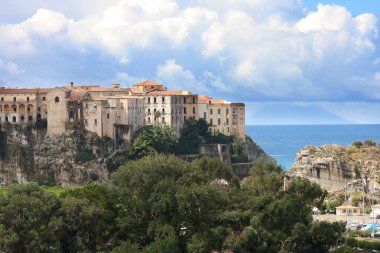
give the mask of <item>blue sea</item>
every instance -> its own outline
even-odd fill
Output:
[[[350,145],[357,140],[364,141],[368,139],[372,139],[379,143],[380,141],[380,125],[374,124],[372,125],[356,124],[354,125],[250,125],[246,126],[246,131],[263,150],[274,158],[287,170],[291,167],[298,151],[306,145],[314,145],[335,144],[345,146]]]

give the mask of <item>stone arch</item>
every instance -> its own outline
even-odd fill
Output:
[[[17,111],[17,106],[16,105],[12,105],[11,107],[11,111],[12,113],[16,113]]]
[[[59,101],[59,97],[57,95],[55,98],[55,102],[58,103]]]
[[[9,109],[10,109],[8,104],[5,104],[3,110],[4,108],[4,113],[9,113]]]
[[[26,108],[24,104],[20,104],[18,109],[20,114],[26,113],[25,112],[25,108]]]
[[[33,111],[34,106],[32,104],[28,104],[27,108],[27,112],[30,113],[34,112]]]

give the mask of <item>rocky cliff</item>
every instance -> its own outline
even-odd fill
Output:
[[[357,188],[365,192],[369,191],[378,179],[380,170],[380,147],[366,147],[358,148],[349,146],[345,147],[334,145],[327,145],[325,146],[307,146],[298,152],[295,161],[288,174],[290,177],[299,176],[307,178],[319,184],[324,188],[330,191],[340,190],[348,185],[351,187]]]
[[[8,185],[14,183],[22,183],[32,181],[38,181],[46,184],[57,185],[68,187],[84,184],[92,180],[100,180],[107,181],[109,173],[117,164],[112,164],[117,162],[121,157],[120,152],[114,148],[114,144],[112,140],[99,138],[96,134],[78,129],[73,129],[59,136],[50,137],[46,135],[45,131],[40,129],[36,129],[30,126],[3,125],[1,130],[0,147],[0,185]]]

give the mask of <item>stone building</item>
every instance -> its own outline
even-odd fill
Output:
[[[245,138],[245,105],[242,103],[232,103],[222,100],[200,95],[198,99],[199,118],[203,118],[209,123],[211,124],[211,130],[212,134],[216,134],[220,133],[229,136],[234,135],[244,140]]]
[[[47,97],[48,89],[41,89],[37,88],[31,89],[26,89],[10,88],[0,87],[0,123],[7,122],[13,124],[23,124],[34,123],[38,119],[42,119],[47,117]]]
[[[36,88],[32,89],[4,88],[0,87],[0,123],[7,122],[13,124],[21,124],[34,123],[38,120],[47,119],[47,135],[59,135],[72,128],[75,124],[80,124],[87,130],[95,133],[101,137],[108,137],[128,144],[137,130],[145,125],[164,124],[174,128],[179,136],[185,120],[191,118],[197,119],[203,118],[211,124],[211,130],[213,134],[221,133],[227,135],[235,135],[245,139],[245,106],[241,103],[230,103],[223,100],[218,100],[203,96],[199,96],[188,91],[174,90],[169,90],[161,84],[151,81],[145,81],[134,85],[129,89],[121,88],[119,84],[113,84],[109,87],[86,85],[75,86],[72,82],[68,86],[45,89]]]

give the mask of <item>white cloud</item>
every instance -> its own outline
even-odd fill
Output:
[[[17,75],[23,73],[23,70],[16,64],[12,62],[8,62],[1,59],[0,60],[0,73],[3,72],[7,74],[13,74]]]
[[[78,10],[72,16],[69,9],[60,3],[52,4],[46,0],[38,0],[44,3],[34,14],[18,23],[0,25],[0,57],[9,61],[20,63],[24,60],[28,63],[20,66],[28,66],[23,80],[41,80],[28,75],[47,75],[39,72],[46,68],[51,78],[62,71],[62,76],[74,75],[83,78],[90,76],[96,81],[98,77],[111,76],[117,80],[127,82],[139,79],[133,71],[124,72],[126,64],[139,73],[143,70],[145,76],[154,76],[179,88],[211,93],[226,94],[247,99],[268,98],[282,100],[302,99],[307,100],[352,100],[378,99],[380,95],[377,75],[380,56],[376,47],[379,43],[377,17],[367,13],[354,16],[342,6],[319,4],[317,11],[306,12],[299,0],[193,0],[185,5],[175,0],[111,0],[84,0],[77,4]],[[76,6],[75,0],[70,0],[68,6]],[[84,7],[90,3],[88,10]]]

